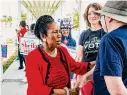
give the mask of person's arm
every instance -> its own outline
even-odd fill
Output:
[[[74,72],[76,74],[81,75],[85,74],[88,70],[88,68],[91,64],[87,62],[77,62],[72,58],[70,56],[70,66],[71,72]]]
[[[79,40],[76,52],[77,52],[75,60],[77,61],[75,62],[81,62],[82,61],[84,48],[83,47],[85,39],[85,37],[86,37],[84,33],[86,32],[82,32],[79,38]]]
[[[124,85],[122,81],[121,77],[113,76],[104,76],[104,77],[107,87],[108,90],[111,95],[127,95],[127,90]]]
[[[92,78],[95,67],[95,65],[90,71],[80,77],[80,80],[79,78],[75,85],[75,87],[79,87],[79,88],[83,87],[84,83],[85,83],[90,79]]]
[[[35,59],[36,54],[32,52],[26,57],[26,75],[28,83],[28,91],[27,89],[28,92],[26,93],[30,93],[27,95],[50,95],[50,93],[52,93],[53,88],[52,87],[48,87],[45,83],[44,85],[43,75],[41,75],[40,70],[38,63],[38,60]],[[43,70],[42,71],[43,73]]]
[[[85,74],[88,70],[88,67],[90,67],[91,63],[85,62],[76,62],[69,54],[68,52],[68,57],[70,61],[70,66],[71,72],[74,72],[76,74],[81,75]]]
[[[66,95],[66,93],[67,93],[65,89],[53,89],[53,94],[50,95]]]
[[[77,52],[75,60],[77,62],[81,62],[83,57],[83,46],[82,45],[78,45],[77,50]]]
[[[25,33],[24,36],[25,37],[31,36],[27,33],[29,33],[29,31]]]
[[[68,64],[68,65],[70,69],[70,71],[75,73],[76,74],[82,75],[86,73],[88,70],[88,66],[92,65],[87,62],[76,62],[70,55],[66,48],[62,47],[61,48],[61,49],[65,56],[68,61],[67,60]]]
[[[127,95],[127,90],[124,85],[122,79],[122,75],[124,64],[121,62],[123,62],[123,58],[122,55],[124,55],[125,51],[124,53],[123,45],[119,40],[118,38],[118,40],[113,36],[105,36],[107,37],[103,38],[99,48],[99,59],[100,65],[99,63],[100,69],[100,76],[105,79],[106,86],[108,90],[111,95]]]

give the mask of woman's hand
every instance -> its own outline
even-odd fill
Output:
[[[91,66],[90,68],[92,68],[90,71],[83,75],[79,77],[77,83],[76,81],[75,87],[79,87],[79,88],[83,87],[83,86],[88,80],[92,80],[93,74],[95,67],[95,61],[91,61],[93,62],[90,62]]]
[[[94,66],[95,68],[96,61],[91,61],[90,64],[90,71]]]
[[[79,88],[72,88],[74,89],[70,89],[70,95],[79,95]]]
[[[54,94],[51,95],[67,95],[67,93],[65,89],[54,89],[53,92],[54,90]],[[70,94],[68,95],[79,95],[79,88],[72,88],[74,89],[70,89],[69,92]]]
[[[54,94],[51,95],[66,95],[66,90],[64,89],[54,89],[53,92],[54,90]]]
[[[96,61],[91,61],[90,63],[91,65],[95,65],[96,63]]]
[[[86,74],[81,76],[80,76],[78,80],[75,85],[76,89],[78,86],[79,88],[83,87],[83,86],[88,80],[89,79],[87,75]]]

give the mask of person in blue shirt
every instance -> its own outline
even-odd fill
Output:
[[[61,40],[63,44],[64,44],[69,47],[76,47],[76,41],[72,38],[71,31],[72,30],[68,29],[64,28],[66,29],[61,29],[62,35],[62,40]]]
[[[72,37],[72,33],[71,35],[72,29],[70,22],[71,21],[67,21],[61,20],[60,25],[61,33],[62,35],[61,42],[68,47],[73,47],[71,48],[76,47],[76,42]]]
[[[102,10],[97,12],[97,13],[101,13],[101,20],[102,26],[105,31],[106,31],[111,33],[106,34],[102,39],[100,45],[97,58],[96,61],[96,66],[93,74],[94,84],[94,95],[127,95],[127,82],[126,84],[127,78],[127,1],[107,1]]]

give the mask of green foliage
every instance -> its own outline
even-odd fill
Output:
[[[21,19],[22,21],[26,21],[27,17],[27,14],[25,13],[21,13]]]
[[[74,15],[73,16],[73,28],[79,28],[79,15],[78,11],[75,11]]]
[[[15,59],[17,55],[17,49],[12,56],[9,57],[11,58],[7,59],[9,60],[3,61],[3,72],[5,72],[11,64],[11,62],[12,64]]]
[[[12,21],[12,17],[10,16],[7,18],[8,22],[11,22]]]
[[[4,22],[12,22],[12,17],[10,16],[3,15],[1,21]]]
[[[8,44],[13,43],[13,40],[10,38],[6,40],[7,45]]]

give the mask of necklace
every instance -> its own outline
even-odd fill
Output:
[[[57,49],[56,48],[50,53],[48,53],[45,49],[45,51],[49,56],[54,57],[55,57],[57,53]]]

